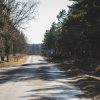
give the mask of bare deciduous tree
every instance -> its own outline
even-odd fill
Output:
[[[25,23],[35,18],[36,10],[38,4],[39,3],[33,0],[19,0],[21,1],[17,0],[0,0],[0,13],[3,15],[0,15],[0,23],[2,27],[0,27],[0,41],[2,41],[3,46],[0,48],[4,47],[5,48],[0,50],[2,50],[1,52],[1,56],[3,53],[3,59],[5,54],[7,57],[7,61],[9,61],[9,57],[8,57],[10,53],[10,50],[12,46],[11,46],[13,41],[12,41],[15,34],[19,34],[18,32],[16,33],[15,30],[19,30],[19,32],[20,32],[19,28],[23,28],[23,24],[27,24]]]
[[[26,1],[22,0],[23,1],[15,0],[5,0],[5,3],[8,9],[8,11],[9,17],[11,22],[12,20],[13,25],[17,27],[20,27],[24,24],[22,23],[25,23],[30,20],[35,18],[36,10],[38,3],[38,2],[30,0],[24,0]]]

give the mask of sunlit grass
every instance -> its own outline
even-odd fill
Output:
[[[21,64],[25,62],[28,56],[26,55],[21,55],[17,58],[19,59],[14,59],[14,57],[10,56],[9,62],[5,61],[0,62],[0,67],[7,67],[11,65],[16,65]]]

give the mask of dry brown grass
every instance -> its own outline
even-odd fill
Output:
[[[14,57],[10,56],[10,61],[9,62],[5,61],[4,62],[0,62],[0,67],[7,67],[11,65],[17,65],[21,64],[25,62],[28,56],[26,55],[20,55],[18,58],[18,60],[14,60]]]

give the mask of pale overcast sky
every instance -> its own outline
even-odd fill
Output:
[[[68,10],[67,4],[68,5],[69,5],[72,3],[68,1],[70,0],[41,0],[38,2],[40,2],[38,6],[38,7],[37,11],[38,9],[36,20],[33,20],[29,22],[28,26],[29,26],[24,32],[28,40],[28,43],[33,44],[31,43],[35,43],[37,44],[42,42],[44,35],[46,30],[50,29],[51,24],[55,21],[57,20],[56,17],[62,9],[64,9]]]

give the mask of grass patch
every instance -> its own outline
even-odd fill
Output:
[[[25,62],[28,56],[26,55],[20,55],[17,59],[17,60],[13,58],[15,57],[10,56],[9,58],[9,62],[5,61],[0,61],[0,67],[7,67],[11,65],[17,65],[21,64]]]

